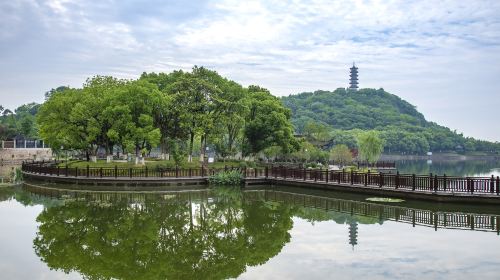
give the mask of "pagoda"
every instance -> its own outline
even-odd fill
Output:
[[[358,87],[358,69],[353,62],[353,66],[354,67],[350,68],[350,84],[349,89],[355,91],[357,91]]]

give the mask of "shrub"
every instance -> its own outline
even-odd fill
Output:
[[[213,185],[238,185],[242,183],[243,176],[242,175],[240,171],[236,170],[233,170],[229,171],[222,171],[210,176],[208,179],[210,184]]]
[[[19,184],[23,182],[23,174],[20,168],[16,168],[14,172],[12,173],[11,177],[11,181],[16,184]]]

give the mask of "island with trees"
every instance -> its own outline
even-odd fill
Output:
[[[204,67],[195,67],[190,71],[179,70],[168,73],[144,73],[136,79],[126,80],[108,76],[89,77],[81,88],[61,86],[46,92],[44,104],[33,103],[22,105],[13,111],[0,106],[0,140],[10,139],[19,135],[26,138],[42,139],[58,156],[73,155],[88,162],[95,162],[98,155],[110,158],[131,160],[131,156],[135,157],[135,164],[144,163],[143,158],[150,157],[153,150],[157,151],[155,158],[176,166],[198,166],[207,162],[207,153],[211,153],[216,161],[231,162],[265,161],[292,162],[314,167],[318,163],[327,164],[332,161],[343,166],[350,164],[355,157],[360,161],[376,162],[382,153],[425,154],[429,152],[442,152],[499,154],[500,144],[471,138],[429,121],[412,105],[398,97],[381,89],[361,89],[357,91],[341,89],[298,94],[280,98],[273,96],[269,90],[257,85],[244,86]]]

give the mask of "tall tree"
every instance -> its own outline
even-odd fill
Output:
[[[171,85],[168,90],[174,97],[173,101],[180,109],[182,114],[180,118],[185,122],[185,126],[188,131],[189,136],[188,161],[191,162],[193,155],[193,147],[195,136],[198,135],[205,137],[207,132],[213,125],[213,99],[218,91],[218,89],[212,84],[205,80],[201,79],[189,74],[187,74]]]
[[[285,154],[299,149],[299,144],[293,135],[293,128],[289,121],[291,116],[290,110],[284,107],[278,98],[272,96],[268,90],[255,86],[250,86],[248,99],[249,107],[249,113],[246,119],[244,130],[243,155],[253,155],[271,146],[279,146]]]
[[[347,146],[343,144],[339,144],[332,148],[330,152],[330,159],[334,161],[335,163],[339,163],[342,165],[348,164],[348,163],[352,162],[352,154],[350,150]]]
[[[366,161],[370,163],[375,163],[379,159],[384,147],[384,140],[379,137],[377,132],[373,131],[369,131],[358,134],[358,141],[359,155],[361,159]]]

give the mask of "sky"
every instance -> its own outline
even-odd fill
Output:
[[[11,109],[28,102],[43,102],[44,92],[62,85],[81,87],[87,78],[96,75],[112,75],[119,78],[134,79],[144,72],[168,72],[178,69],[190,70],[194,65],[204,66],[244,85],[256,84],[268,88],[275,96],[285,96],[306,91],[329,90],[348,86],[349,68],[354,60],[359,68],[360,88],[382,88],[410,102],[431,121],[447,126],[467,136],[500,142],[500,0],[454,1],[385,1],[381,0],[329,1],[274,0],[251,1],[226,0],[218,1],[190,1],[156,0],[143,1],[117,0],[84,1],[74,0],[11,0],[0,2],[0,104]]]

